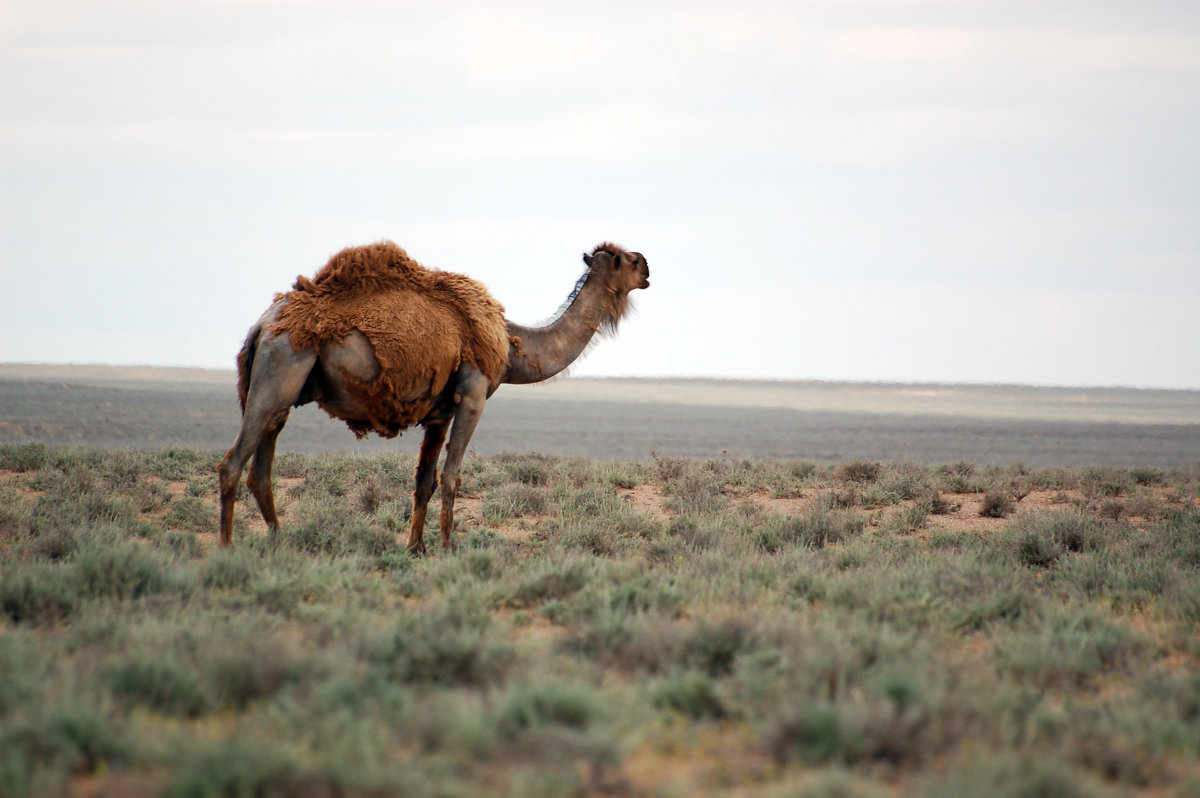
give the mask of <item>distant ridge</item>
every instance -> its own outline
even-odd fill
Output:
[[[77,380],[86,382],[103,381],[197,382],[204,383],[226,382],[237,379],[234,369],[208,369],[192,367],[136,366],[126,365],[76,364],[0,363],[0,379],[73,381]]]

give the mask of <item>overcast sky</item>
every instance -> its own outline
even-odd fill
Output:
[[[767,2],[273,2],[269,0],[5,2],[0,21],[0,361],[230,366],[247,328],[298,273],[310,274],[342,247],[391,238],[427,265],[467,273],[487,283],[513,320],[532,324],[554,313],[582,269],[580,253],[610,238],[648,256],[653,287],[637,295],[639,313],[573,371],[577,375],[696,376],[1200,387],[1200,2],[1007,0]]]

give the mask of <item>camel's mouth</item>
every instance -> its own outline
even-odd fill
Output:
[[[642,283],[639,287],[639,288],[644,289],[649,287],[651,282],[647,279],[643,279]]]

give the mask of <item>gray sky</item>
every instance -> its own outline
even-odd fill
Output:
[[[467,273],[487,283],[515,321],[532,324],[554,313],[581,270],[580,253],[609,238],[648,256],[653,286],[637,296],[639,313],[573,371],[578,375],[698,376],[1200,387],[1200,5],[1193,0],[713,2],[460,3],[209,0],[86,2],[9,0],[0,20],[0,361],[230,366],[246,330],[279,291],[344,247],[390,237],[427,265]]]

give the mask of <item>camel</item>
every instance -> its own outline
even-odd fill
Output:
[[[313,279],[299,276],[292,291],[280,295],[250,330],[238,357],[238,390],[243,416],[239,435],[219,465],[221,547],[232,546],[234,504],[242,472],[250,462],[247,484],[273,537],[280,529],[270,480],[276,442],[292,407],[315,402],[333,418],[343,420],[360,438],[372,432],[391,438],[413,424],[425,428],[417,462],[407,550],[422,555],[427,506],[438,483],[437,460],[449,433],[442,473],[439,525],[443,550],[454,551],[454,504],[460,487],[462,459],[487,402],[501,384],[526,384],[544,381],[565,370],[589,347],[597,333],[612,334],[630,309],[629,292],[650,287],[646,257],[606,242],[582,256],[587,268],[556,315],[543,326],[529,327],[510,322],[482,284],[462,275],[424,268],[391,241],[373,245],[349,248],[335,255]]]

